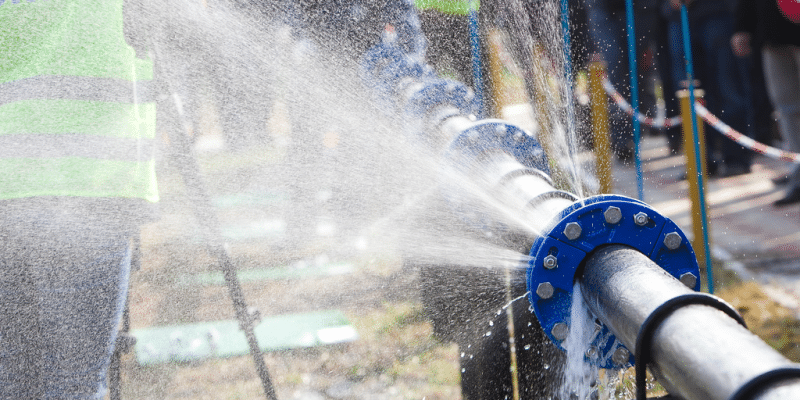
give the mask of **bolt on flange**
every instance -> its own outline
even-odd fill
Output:
[[[642,212],[640,212],[634,215],[634,221],[637,226],[645,226],[649,221],[649,217],[646,213]]]
[[[543,282],[538,285],[536,290],[536,294],[542,299],[548,299],[552,297],[554,293],[554,288],[550,282]]]
[[[558,265],[557,257],[553,255],[547,255],[543,260],[543,266],[547,269],[553,269],[557,267]]]
[[[666,247],[671,250],[675,250],[679,248],[682,242],[681,236],[676,232],[669,232],[665,237],[663,242]]]
[[[587,358],[592,359],[594,359],[598,357],[599,351],[597,347],[595,346],[591,346],[587,349],[585,354]]]
[[[622,213],[620,208],[615,206],[610,206],[605,210],[604,214],[605,221],[610,224],[616,224],[620,222],[622,217]]]
[[[679,279],[684,285],[693,290],[697,283],[697,276],[690,272],[685,272],[687,273],[682,274]]]
[[[582,229],[580,225],[576,222],[571,222],[566,225],[563,234],[570,240],[574,240],[580,237],[582,233]]]
[[[614,352],[612,356],[612,360],[615,364],[620,365],[625,365],[629,360],[630,356],[630,352],[626,348],[622,347],[618,347]]]
[[[569,328],[567,324],[563,322],[560,322],[555,324],[551,330],[551,333],[556,340],[562,341],[567,338],[569,332]]]

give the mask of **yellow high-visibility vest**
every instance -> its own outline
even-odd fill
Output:
[[[153,62],[148,60],[137,59],[133,49],[125,42],[123,30],[123,0],[0,0],[0,199],[46,196],[113,197],[139,198],[154,202],[159,200],[155,177],[155,95],[150,84],[153,78]]]

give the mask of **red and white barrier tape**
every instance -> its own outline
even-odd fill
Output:
[[[706,121],[709,125],[728,138],[748,149],[771,158],[800,164],[800,154],[781,150],[756,141],[746,136],[730,127],[708,111],[701,103],[695,101],[695,109],[698,115]],[[603,81],[604,89],[620,108],[629,115],[633,117],[633,110],[629,103],[617,92],[610,81],[604,76]],[[664,120],[662,124],[655,124],[659,122],[640,113],[637,116],[639,121],[655,128],[668,128],[679,125],[682,120],[681,116],[677,116]]]
[[[667,119],[655,119],[640,113],[637,113],[637,118],[640,122],[657,129],[665,129],[681,125],[682,120],[681,116],[677,116]],[[630,116],[633,116],[634,112],[633,108],[613,86],[613,85],[608,78],[604,76],[602,81],[604,89],[617,105],[621,109]]]
[[[778,149],[756,141],[735,130],[720,120],[712,114],[700,103],[696,101],[695,105],[696,113],[710,125],[725,136],[746,148],[758,153],[774,159],[778,159],[795,163],[800,163],[800,154],[786,151]]]

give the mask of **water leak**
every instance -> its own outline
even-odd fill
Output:
[[[591,341],[596,333],[595,319],[584,302],[581,292],[580,286],[577,282],[573,288],[572,303],[570,314],[569,332],[563,345],[566,350],[567,359],[561,391],[562,398],[582,400],[589,399],[591,394],[597,390],[598,374],[598,367],[591,360],[597,357],[597,349],[591,348]]]
[[[353,381],[388,398],[401,388],[414,395],[414,378],[404,387],[391,377],[436,357],[449,361],[444,343],[433,339],[418,307],[403,307],[420,299],[411,293],[425,283],[408,264],[441,266],[467,274],[475,270],[492,270],[497,281],[471,281],[468,290],[487,290],[495,302],[488,313],[471,315],[463,322],[479,327],[484,338],[501,340],[509,353],[515,394],[520,395],[517,354],[534,348],[517,342],[532,326],[514,326],[521,313],[511,306],[528,300],[523,276],[530,260],[527,250],[557,209],[527,207],[528,198],[496,195],[485,174],[472,174],[442,163],[442,154],[411,134],[404,117],[378,103],[359,75],[358,58],[385,30],[380,9],[386,2],[340,2],[337,11],[313,7],[301,10],[294,2],[224,2],[174,0],[131,2],[132,44],[138,56],[155,60],[155,81],[158,88],[159,183],[161,191],[161,219],[142,228],[142,269],[132,279],[133,328],[151,327],[233,319],[228,300],[212,279],[197,281],[220,267],[202,245],[202,215],[194,212],[187,185],[177,168],[176,158],[193,156],[203,177],[202,190],[208,193],[237,267],[254,277],[245,287],[248,298],[268,317],[338,307],[357,320],[366,344],[350,353],[337,347],[267,355],[284,397],[314,398],[298,388],[314,384],[347,393]],[[505,36],[523,72],[539,129],[535,133],[546,148],[566,189],[583,198],[588,184],[578,156],[581,147],[572,96],[572,77],[564,76],[563,38],[557,24],[559,13],[551,2],[538,2],[532,11],[520,0],[500,3],[498,14],[518,37]],[[234,361],[149,369],[130,368],[132,398],[166,398],[176,389],[187,397],[220,388],[195,387],[199,377],[226,375],[222,387],[244,375],[253,380],[250,364]],[[569,361],[563,391],[584,400],[591,392],[597,372],[585,360],[594,325],[576,288],[567,344]],[[460,344],[452,359],[477,360],[480,344]],[[174,133],[186,137],[192,154],[176,154]],[[359,276],[351,268],[329,265],[346,261],[362,265]],[[447,281],[437,291],[454,292],[459,282]],[[458,376],[440,378],[458,390]],[[311,270],[327,274],[297,281]],[[438,364],[431,361],[428,372],[437,379]],[[252,393],[251,388],[228,388],[231,393]],[[343,375],[346,384],[330,381],[333,374]],[[545,360],[542,368],[550,371],[556,360]],[[466,302],[480,302],[489,300],[464,296]],[[177,335],[172,347],[185,345]],[[371,315],[377,309],[390,317]],[[412,339],[398,343],[403,334]]]

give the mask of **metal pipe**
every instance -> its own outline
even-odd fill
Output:
[[[472,97],[465,88],[431,77],[425,68],[404,55],[394,41],[388,40],[372,49],[365,58],[363,72],[386,93],[403,94],[395,107],[406,115],[409,129],[435,152],[442,151],[446,166],[472,178],[470,184],[481,186],[479,194],[464,189],[460,179],[444,179],[442,194],[449,201],[454,215],[467,221],[496,240],[518,237],[527,245],[532,241],[527,276],[530,303],[543,332],[557,345],[562,345],[569,329],[569,313],[575,279],[579,281],[589,307],[601,323],[592,344],[597,350],[595,360],[602,368],[621,368],[634,361],[626,349],[635,350],[637,337],[645,320],[666,301],[692,292],[686,285],[699,290],[699,270],[689,241],[677,225],[642,202],[620,196],[603,195],[577,201],[575,196],[555,189],[548,175],[548,162],[537,140],[522,129],[500,120],[475,120],[465,112]],[[765,373],[795,366],[723,312],[709,306],[693,305],[678,309],[668,316],[654,332],[649,364],[661,383],[673,394],[689,399],[728,399],[751,380]],[[536,229],[520,232],[497,221],[487,220],[482,212],[487,197]],[[800,398],[800,378],[768,387],[756,399]]]
[[[653,334],[650,369],[671,394],[687,399],[720,400],[729,399],[738,388],[760,374],[780,368],[795,365],[720,310],[707,306],[691,305],[677,310],[664,320]],[[605,323],[621,342],[629,349],[634,350],[639,329],[647,317],[660,305],[672,298],[693,292],[640,252],[625,246],[606,246],[589,255],[583,272],[578,278],[585,301],[596,317]],[[793,379],[762,391],[755,400],[800,399],[800,379]]]

